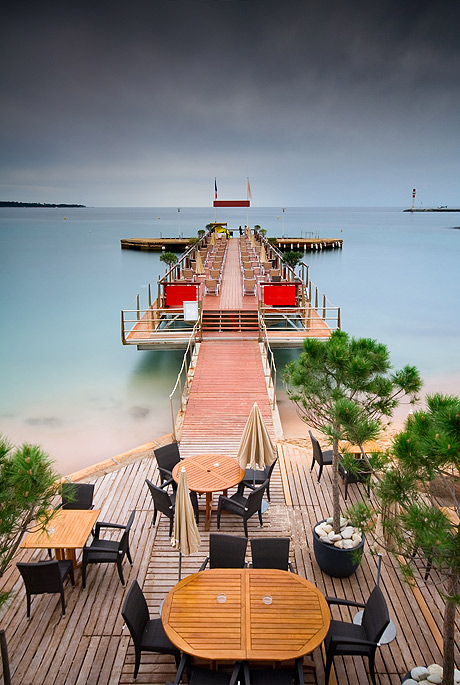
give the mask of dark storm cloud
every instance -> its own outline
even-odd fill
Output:
[[[391,192],[395,166],[406,165],[398,182],[411,186],[418,168],[429,179],[430,167],[439,187],[446,172],[455,171],[452,150],[458,140],[460,99],[458,83],[460,56],[457,32],[460,14],[458,2],[347,2],[202,0],[192,1],[158,0],[147,2],[10,3],[5,13],[2,32],[1,74],[3,98],[1,128],[3,197],[14,189],[31,192],[35,185],[46,186],[62,193],[78,189],[93,204],[160,204],[143,185],[155,183],[169,204],[180,183],[186,204],[191,180],[206,184],[216,174],[230,179],[250,175],[269,187],[266,204],[275,184],[285,192],[295,177],[302,186],[314,184],[316,194],[332,179],[338,182],[345,175],[365,183],[375,168],[375,181],[386,181]],[[302,203],[298,199],[280,196],[280,202]],[[207,185],[198,203],[208,202]],[[360,204],[358,192],[351,201]],[[345,182],[344,194],[352,190]]]

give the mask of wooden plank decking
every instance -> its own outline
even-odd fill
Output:
[[[102,510],[100,519],[125,523],[132,508],[137,511],[131,539],[133,568],[125,561],[124,568],[126,587],[121,586],[115,566],[93,566],[89,568],[87,588],[66,586],[67,617],[61,618],[59,595],[36,596],[32,601],[31,619],[27,621],[24,589],[14,564],[0,581],[0,589],[13,588],[15,597],[0,617],[1,627],[7,631],[13,685],[42,685],[58,682],[68,685],[125,684],[133,682],[134,649],[119,612],[128,588],[136,577],[143,588],[152,616],[157,613],[161,600],[178,579],[178,554],[172,549],[168,535],[168,521],[161,516],[152,529],[152,504],[144,478],[158,479],[155,459],[149,456],[95,479],[95,505]],[[331,579],[319,570],[312,553],[312,526],[331,509],[331,487],[330,470],[326,467],[320,485],[316,481],[316,472],[310,473],[311,452],[307,441],[299,440],[298,444],[279,442],[280,467],[276,466],[271,483],[272,502],[264,517],[264,526],[260,529],[256,516],[249,521],[249,537],[286,535],[291,537],[291,559],[297,572],[316,584],[325,594],[365,600],[375,582],[377,561],[366,549],[362,565],[350,579]],[[398,627],[396,640],[378,649],[376,662],[377,682],[383,685],[399,685],[405,672],[415,664],[439,662],[441,657],[431,628],[411,589],[400,581],[399,575],[390,559],[384,558],[381,583],[390,608],[391,617]],[[174,676],[175,669],[172,657],[143,654],[137,684],[162,685]],[[367,666],[363,659],[347,657],[334,660],[339,685],[355,685],[368,682]],[[421,597],[435,630],[442,631],[443,600],[437,595],[435,575],[429,583],[420,582]],[[201,547],[196,554],[183,558],[183,575],[196,572],[207,553],[208,540],[203,517],[200,521]],[[316,682],[312,672],[305,668],[306,683],[325,684],[321,650],[317,649],[312,655],[316,671]],[[228,515],[222,518],[222,532],[243,535],[241,519]],[[43,559],[47,554],[23,550],[16,559]],[[348,496],[353,501],[364,493],[362,486],[351,485]],[[211,532],[217,530],[214,514],[211,520]],[[349,618],[348,611],[343,611],[343,618]]]

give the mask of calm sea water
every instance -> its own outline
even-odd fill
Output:
[[[193,235],[216,217],[210,208],[74,209],[1,209],[0,214],[0,263],[2,327],[0,346],[2,389],[0,396],[0,431],[17,443],[29,441],[41,444],[53,456],[61,473],[70,472],[171,432],[169,398],[183,355],[179,352],[142,352],[120,345],[120,309],[129,307],[137,292],[165,271],[157,254],[120,250],[120,238]],[[307,253],[311,279],[342,312],[342,328],[356,336],[369,336],[388,344],[395,368],[410,363],[419,367],[429,387],[460,393],[460,341],[459,269],[460,245],[459,214],[402,213],[401,209],[357,209],[285,208],[253,208],[246,210],[219,210],[217,218],[236,228],[241,224],[260,224],[272,236],[305,236],[311,233],[327,238],[343,238],[343,250]],[[295,355],[291,350],[276,353],[278,368]],[[289,407],[281,391],[279,407],[288,420]]]

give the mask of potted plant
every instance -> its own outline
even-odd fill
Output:
[[[167,264],[168,267],[170,268],[176,264],[178,260],[178,258],[173,252],[169,251],[165,251],[160,257],[160,261]]]
[[[342,577],[352,574],[359,563],[359,548],[355,537],[353,549],[344,549],[338,536],[342,537],[343,528],[346,521],[341,517],[339,475],[339,441],[346,441],[360,446],[362,455],[366,457],[362,446],[367,441],[375,439],[382,430],[384,417],[390,417],[403,395],[410,395],[412,402],[422,383],[417,368],[409,366],[392,373],[388,350],[386,346],[374,340],[365,338],[356,339],[341,331],[334,331],[326,342],[315,339],[305,339],[302,353],[285,367],[283,376],[288,395],[295,404],[300,418],[327,437],[333,448],[332,474],[333,478],[332,497],[333,510],[330,524],[333,528],[325,535],[321,535],[316,525],[313,536],[315,553],[318,563],[325,572]],[[372,468],[367,460],[366,465]]]
[[[298,263],[302,260],[304,256],[302,252],[298,251],[291,250],[284,253],[282,257],[283,262],[289,266],[294,271]]]
[[[443,622],[443,654],[442,685],[450,685],[454,682],[455,618],[460,599],[460,482],[460,397],[435,394],[426,397],[427,408],[416,412],[406,420],[404,429],[394,437],[391,451],[392,459],[375,484],[374,490],[377,500],[377,509],[381,514],[385,539],[377,541],[395,556],[401,568],[404,578],[413,583],[421,561],[425,577],[435,571],[441,579],[436,586],[445,603]],[[375,511],[363,502],[353,513],[368,530],[374,527]]]

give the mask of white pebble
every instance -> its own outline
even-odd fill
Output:
[[[353,549],[355,546],[353,541],[348,539],[344,539],[343,542],[343,549]]]
[[[427,682],[433,683],[439,685],[442,683],[442,676],[441,676],[437,673],[433,673],[428,676],[426,680],[427,680]]]
[[[428,669],[425,667],[418,666],[420,667],[414,667],[411,671],[411,676],[414,680],[419,681],[426,678],[430,673]]]
[[[355,533],[355,529],[353,527],[349,526],[347,526],[341,533],[343,538],[346,539],[351,539],[354,533]]]
[[[323,530],[324,530],[326,535],[330,533],[333,529],[333,526],[330,524],[323,524]]]
[[[337,540],[333,543],[336,548],[342,549],[344,545],[344,541],[340,538],[341,539]]]
[[[326,534],[322,525],[320,524],[314,528],[314,532],[319,536],[321,537],[321,536]]]
[[[342,536],[339,534],[335,534],[334,531],[331,531],[328,535],[329,539],[333,542],[335,542],[342,539]]]
[[[454,679],[455,683],[459,683],[460,681],[460,671],[458,669],[454,669]]]
[[[410,678],[408,679],[403,681],[403,685],[418,685],[418,683],[419,681],[412,679],[414,678]]]
[[[320,541],[325,543],[328,544],[332,545],[333,543],[327,536],[323,536],[319,538]]]
[[[361,543],[362,539],[360,538],[361,539],[357,539],[352,541],[353,543],[353,548],[354,548],[358,547]]]
[[[432,664],[427,667],[427,669],[430,674],[436,674],[442,677],[443,673],[443,667],[437,664]]]

